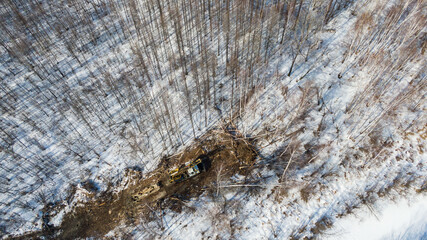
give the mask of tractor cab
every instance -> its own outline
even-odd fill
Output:
[[[173,170],[169,171],[169,182],[172,183],[176,183],[181,182],[187,179],[197,175],[206,170],[203,162],[201,157],[199,155],[199,157],[192,161],[187,162],[182,166]]]

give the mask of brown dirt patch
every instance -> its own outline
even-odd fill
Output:
[[[254,162],[257,154],[251,143],[234,130],[211,130],[200,140],[196,144],[173,156],[163,158],[157,169],[144,177],[138,170],[127,170],[124,180],[120,185],[77,208],[64,216],[61,226],[56,229],[55,235],[62,239],[70,239],[90,237],[101,237],[121,223],[133,225],[143,220],[152,220],[154,210],[160,208],[169,208],[175,211],[181,211],[183,206],[181,202],[186,199],[198,196],[207,189],[212,189],[217,179],[217,174],[220,170],[223,181],[236,173],[246,175],[249,168]],[[172,184],[168,183],[168,171],[196,158],[201,155],[208,159],[207,171],[180,183]],[[132,195],[148,186],[158,183],[161,187],[159,191],[139,201],[132,200]],[[119,192],[114,193],[121,186],[125,188]]]

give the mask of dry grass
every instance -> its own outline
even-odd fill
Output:
[[[300,191],[301,198],[304,202],[308,202],[312,195],[314,195],[317,191],[316,185],[311,184],[313,183],[309,183],[305,185]]]

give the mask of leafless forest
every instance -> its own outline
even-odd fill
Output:
[[[264,84],[257,73],[269,63],[269,56],[273,54],[281,43],[293,58],[287,75],[291,75],[299,56],[309,59],[311,50],[320,43],[311,40],[310,35],[324,26],[335,13],[349,5],[352,1],[274,1],[136,1],[123,1],[3,1],[1,9],[1,61],[1,100],[0,105],[2,113],[1,130],[2,159],[13,159],[26,174],[38,176],[41,183],[53,172],[57,164],[76,159],[82,163],[101,154],[110,143],[118,138],[123,139],[137,152],[154,153],[153,145],[160,143],[166,151],[185,143],[189,137],[198,138],[201,127],[210,125],[211,115],[217,111],[225,118],[233,118],[247,101],[255,87]],[[42,153],[49,145],[58,143],[66,151],[59,155]],[[185,132],[187,123],[191,123],[191,132]]]
[[[39,205],[65,198],[65,192],[55,176],[61,175],[61,181],[71,184],[78,182],[91,172],[80,171],[76,176],[72,171],[63,170],[75,164],[83,169],[109,154],[108,148],[117,143],[123,144],[123,165],[130,165],[142,158],[158,159],[162,156],[172,154],[219,123],[237,121],[249,107],[256,108],[257,95],[265,86],[292,76],[296,69],[303,68],[310,60],[323,55],[320,51],[328,44],[315,37],[316,33],[331,31],[327,24],[337,15],[354,4],[354,0],[135,0],[3,0],[0,4],[0,153],[0,194],[8,196],[10,200],[0,204],[33,210]],[[414,110],[425,100],[425,69],[412,74],[412,81],[399,91],[399,73],[410,72],[411,62],[422,63],[426,47],[425,23],[426,17],[422,1],[413,0],[409,1],[399,0],[391,8],[379,3],[376,15],[361,11],[352,13],[358,16],[351,36],[343,45],[345,51],[340,60],[344,70],[338,73],[337,79],[348,79],[357,68],[370,70],[371,80],[346,108],[350,137],[357,140],[372,132],[380,120],[390,117],[399,104],[410,99]],[[304,119],[303,112],[317,104],[322,106],[323,117],[328,114],[328,107],[322,104],[330,86],[311,85],[307,83],[301,87],[302,100],[298,102],[295,117],[285,124],[283,135],[288,134],[297,118]],[[6,226],[20,226],[27,219],[19,214],[0,212],[0,232],[7,233]],[[286,71],[279,74],[271,60],[283,55],[289,56]],[[283,97],[291,96],[287,87],[282,87]],[[157,165],[147,163],[142,167],[148,171]],[[354,120],[363,115],[373,116],[363,121]],[[326,128],[320,121],[318,132]],[[315,70],[308,66],[306,75]],[[20,197],[31,193],[35,196],[25,198]],[[110,175],[99,181],[109,181]]]

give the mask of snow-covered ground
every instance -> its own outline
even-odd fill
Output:
[[[331,239],[421,239],[426,237],[426,182],[427,174],[426,69],[425,54],[420,48],[414,53],[410,46],[426,32],[425,23],[413,19],[426,12],[422,1],[358,1],[341,12],[309,39],[314,44],[306,61],[302,53],[297,59],[293,74],[287,76],[291,62],[290,50],[278,44],[268,64],[257,69],[257,84],[249,101],[234,122],[240,131],[256,139],[260,155],[256,168],[250,177],[254,179],[266,177],[257,187],[228,186],[243,180],[242,176],[234,176],[233,180],[223,179],[221,193],[213,198],[207,194],[185,203],[190,208],[179,213],[169,210],[156,213],[162,220],[131,226],[121,225],[107,235],[119,238],[131,237],[137,239],[200,239],[204,238],[237,239],[280,239],[312,237]],[[119,104],[111,94],[103,102],[108,110],[83,120],[77,117],[79,111],[91,112],[105,107],[100,104],[85,110],[68,106],[66,101],[57,109],[25,108],[38,100],[51,88],[44,86],[44,91],[35,96],[26,96],[17,106],[16,112],[28,111],[29,118],[40,119],[53,116],[46,129],[66,123],[60,134],[44,138],[42,132],[34,131],[30,121],[24,121],[10,113],[2,113],[2,123],[17,130],[18,141],[11,148],[21,156],[12,156],[2,152],[0,211],[2,233],[19,233],[42,229],[43,203],[56,201],[65,206],[62,212],[52,218],[50,224],[59,225],[62,215],[85,197],[86,191],[80,186],[87,180],[93,180],[101,191],[107,189],[108,183],[118,182],[127,167],[139,167],[146,173],[155,169],[162,155],[175,153],[192,144],[192,126],[183,100],[185,95],[182,89],[174,90],[166,76],[151,86],[149,91],[135,93],[134,98]],[[127,68],[131,45],[118,41],[112,52],[106,44],[100,44],[101,51],[87,63],[90,67],[73,69],[67,81],[78,89],[85,89],[76,82],[88,80],[98,64],[102,65],[119,55],[125,60],[111,70],[114,77],[120,78],[120,73],[133,70]],[[207,125],[204,121],[204,107],[193,108],[196,136],[201,135],[228,118],[209,106]],[[163,130],[156,130],[152,125],[152,116],[166,114],[167,109],[175,111],[177,123],[164,120]],[[216,93],[226,99],[230,99],[231,79],[220,72],[215,84],[224,86]],[[380,27],[387,13],[397,5],[403,9],[392,28],[384,29]],[[356,38],[355,27],[363,14],[373,15],[373,22]],[[8,88],[32,88],[26,80],[27,74],[24,70]],[[188,80],[191,88],[195,89],[196,77],[190,74]],[[229,102],[224,101],[220,107],[224,113],[229,113]],[[78,186],[74,196],[68,196],[72,185]],[[165,95],[166,110],[159,104]],[[95,123],[94,131],[83,122]],[[143,113],[140,121],[133,120],[134,116]],[[181,74],[178,70],[167,74],[174,76]],[[241,81],[234,91],[242,91]],[[38,138],[42,146],[31,143]],[[67,112],[57,113],[68,108],[73,114]],[[10,68],[5,62],[1,69]],[[175,128],[177,133],[167,136]],[[132,107],[144,104],[142,109]]]
[[[345,239],[354,240],[363,239],[370,240],[379,239],[384,240],[388,239],[392,240],[405,239],[427,239],[427,196],[423,195],[416,195],[398,199],[394,201],[386,200],[380,200],[375,204],[373,208],[363,207],[355,211],[352,215],[335,222],[333,229],[325,233],[323,239],[328,239],[332,240],[339,239]]]

